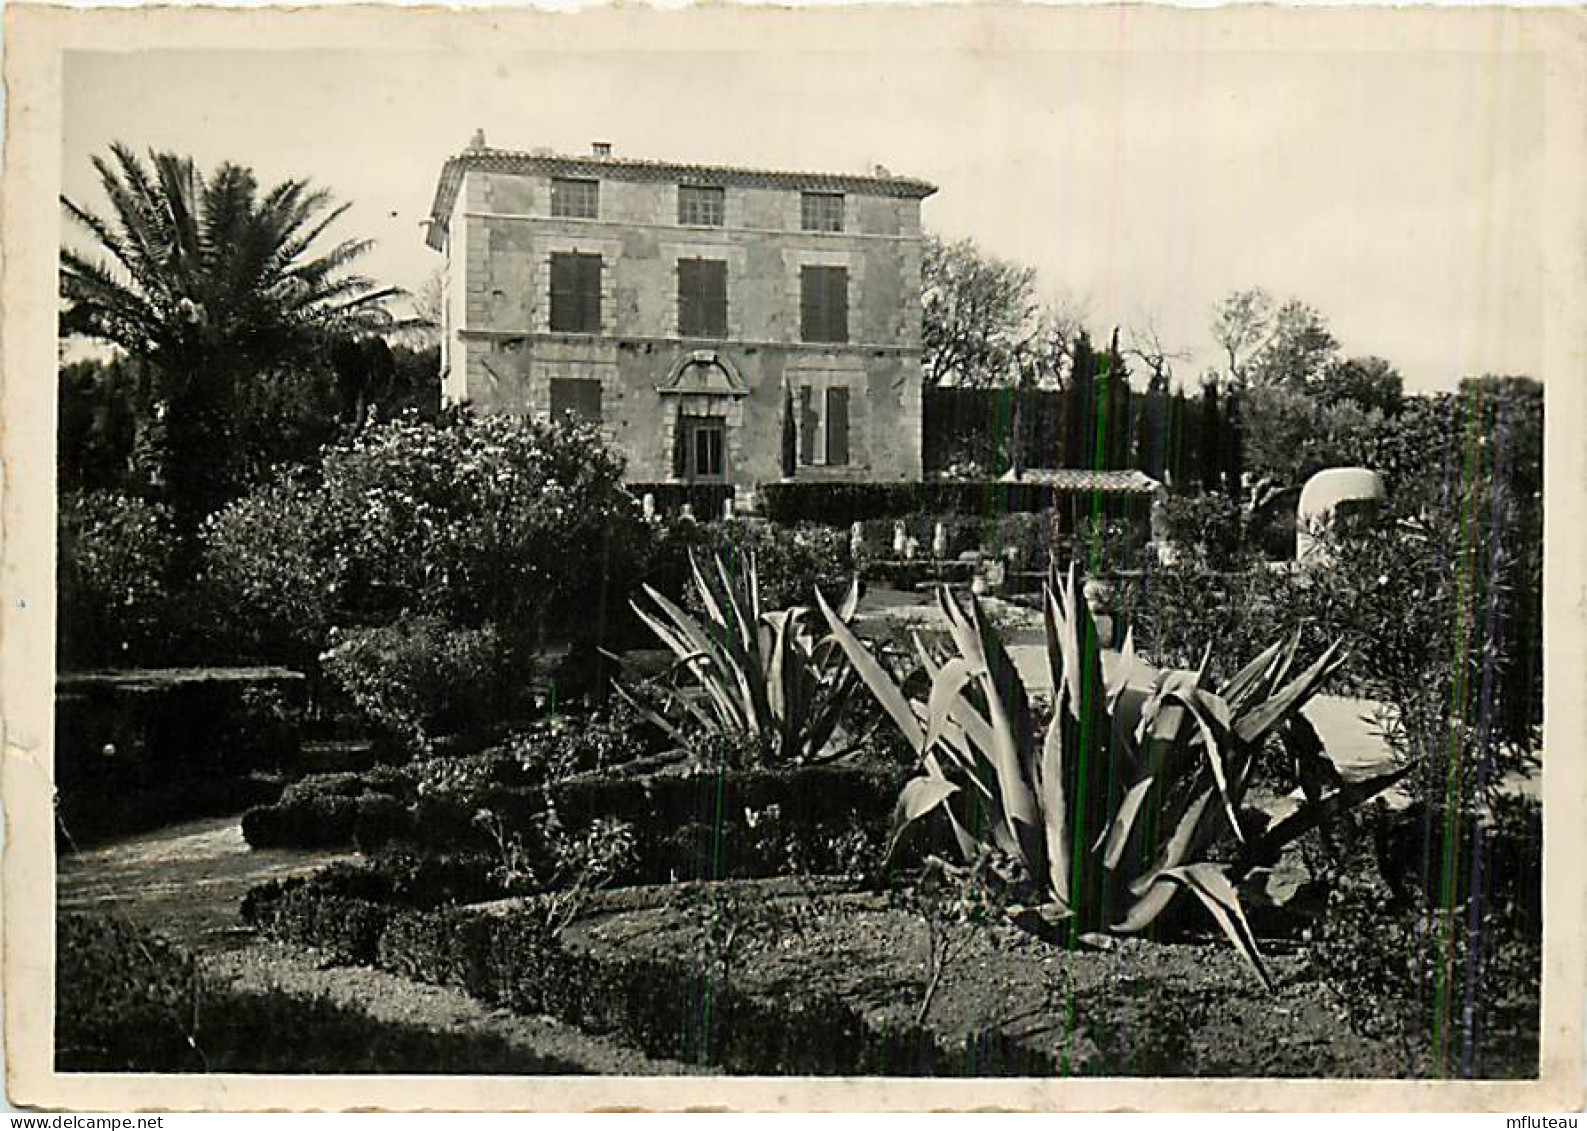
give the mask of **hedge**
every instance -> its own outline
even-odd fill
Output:
[[[266,779],[292,769],[299,755],[298,711],[304,692],[303,676],[280,669],[199,669],[136,670],[112,673],[62,673],[56,681],[55,770],[64,835],[79,843],[193,817],[235,812],[240,808],[272,799],[281,786]]]
[[[631,823],[637,836],[635,864],[618,878],[628,884],[676,879],[758,878],[792,873],[849,874],[867,871],[880,863],[893,808],[909,773],[905,768],[838,765],[725,771],[662,772],[642,775],[588,774],[534,787],[497,784],[499,767],[490,767],[483,785],[415,796],[409,784],[387,768],[366,774],[321,775],[293,784],[278,804],[249,811],[242,820],[243,837],[256,849],[290,847],[356,847],[368,851],[398,845],[423,853],[489,853],[498,847],[476,817],[487,809],[507,834],[517,834],[531,844],[541,839],[549,808],[563,829],[580,829],[603,817]],[[905,843],[903,861],[935,845],[924,829]]]
[[[1074,491],[1047,483],[945,480],[908,483],[831,482],[799,481],[769,483],[761,486],[761,511],[768,520],[780,523],[806,521],[844,527],[858,521],[923,514],[965,514],[992,518],[1013,513],[1035,513],[1057,509],[1062,522],[1071,526],[1077,517],[1094,513],[1111,518],[1148,516],[1151,501],[1148,495],[1117,492]]]
[[[60,1072],[417,1073],[490,1074],[569,1074],[583,1067],[540,1055],[493,1036],[373,1018],[324,998],[279,990],[253,991],[207,978],[186,953],[151,932],[119,920],[66,913],[57,928],[55,1069]]]
[[[961,1047],[944,1047],[930,1030],[912,1024],[889,1029],[871,1025],[853,1005],[835,996],[750,995],[712,976],[686,955],[675,958],[598,955],[573,951],[551,936],[533,905],[507,911],[455,908],[424,912],[375,905],[359,909],[357,900],[321,892],[326,909],[309,906],[312,895],[291,899],[252,896],[244,911],[263,932],[347,954],[347,932],[338,923],[379,924],[372,949],[361,929],[357,960],[426,983],[458,987],[485,1002],[525,1015],[548,1014],[596,1035],[608,1035],[649,1055],[693,1063],[710,1063],[740,1074],[1027,1074],[1043,1060],[1039,1050],[1027,1049],[1018,1039],[991,1029],[977,1034]]]

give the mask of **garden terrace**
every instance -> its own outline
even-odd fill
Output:
[[[1338,1024],[1337,1007],[1296,952],[1274,954],[1275,995],[1256,988],[1232,951],[1214,941],[1121,940],[1104,949],[1055,947],[1010,927],[931,923],[897,894],[856,892],[808,880],[634,888],[602,895],[553,942],[533,899],[427,912],[337,900],[323,913],[279,893],[253,900],[249,914],[266,933],[422,981],[460,987],[482,1000],[527,1015],[543,1013],[653,1055],[748,1074],[1031,1075],[1396,1075],[1407,1071],[1402,1051],[1392,1043],[1359,1037]],[[952,957],[933,981],[931,950],[940,929]]]

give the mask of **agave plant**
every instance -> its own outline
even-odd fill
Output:
[[[1345,785],[1299,711],[1346,659],[1337,644],[1291,678],[1299,637],[1269,647],[1218,688],[1206,686],[1206,657],[1198,671],[1154,671],[1136,660],[1128,637],[1112,680],[1105,679],[1094,620],[1076,591],[1073,567],[1063,580],[1053,570],[1044,587],[1045,644],[1053,685],[1052,720],[1039,735],[1030,695],[975,598],[966,607],[944,588],[936,596],[953,648],[937,654],[915,636],[916,650],[931,684],[927,701],[911,700],[818,592],[817,599],[834,638],[882,708],[919,756],[924,773],[905,785],[897,805],[889,853],[908,824],[942,810],[968,863],[994,851],[1017,860],[1031,902],[1019,911],[1070,934],[1144,932],[1187,890],[1195,894],[1263,983],[1272,986],[1242,905],[1240,886],[1295,839],[1339,810],[1360,803],[1396,782],[1405,768]],[[1297,762],[1306,797],[1298,810],[1265,829],[1242,821],[1242,807],[1266,742],[1276,735]]]
[[[859,682],[832,636],[814,631],[812,611],[804,606],[768,612],[762,609],[754,554],[745,555],[743,573],[732,572],[718,554],[712,572],[704,571],[691,553],[692,581],[704,617],[699,619],[647,584],[643,589],[653,609],[630,602],[636,613],[675,656],[669,676],[650,685],[661,701],[657,710],[642,690],[617,684],[618,693],[660,727],[683,749],[699,749],[704,738],[718,737],[764,751],[769,758],[784,763],[811,763],[838,758],[853,748],[833,742],[842,713]],[[827,616],[846,628],[860,599],[857,577],[838,612],[826,606]]]

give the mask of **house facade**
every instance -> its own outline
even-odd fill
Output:
[[[548,418],[568,414],[597,423],[607,440],[626,455],[629,482],[726,483],[745,493],[759,483],[786,478],[790,453],[794,479],[902,481],[921,477],[921,202],[935,186],[878,170],[870,174],[799,173],[625,159],[599,143],[588,157],[491,149],[476,141],[443,166],[429,222],[428,244],[446,256],[441,380],[445,402]]]

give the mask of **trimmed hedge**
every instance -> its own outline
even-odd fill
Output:
[[[402,845],[419,853],[463,854],[480,860],[482,872],[500,847],[477,817],[486,810],[505,834],[518,836],[532,848],[542,843],[550,815],[563,829],[579,829],[605,817],[631,823],[637,836],[635,863],[616,878],[623,883],[663,882],[675,879],[759,878],[790,874],[858,874],[875,866],[882,858],[893,807],[909,773],[906,768],[847,765],[723,771],[664,772],[642,775],[587,774],[536,787],[496,783],[525,780],[513,762],[486,759],[439,791],[416,793],[409,777],[389,769],[306,778],[290,787],[279,804],[247,812],[241,828],[251,847],[356,847],[368,851]],[[939,846],[923,828],[904,842],[900,861]]]
[[[652,1056],[715,1065],[740,1074],[1029,1074],[1041,1063],[1040,1055],[1006,1034],[988,1029],[958,1047],[944,1047],[928,1029],[912,1025],[884,1029],[871,1026],[852,1005],[834,996],[752,996],[710,974],[686,956],[673,959],[588,954],[572,951],[553,938],[533,906],[503,912],[450,908],[427,913],[384,907],[354,911],[348,898],[325,895],[330,911],[312,912],[299,897],[279,912],[267,896],[251,897],[245,911],[262,931],[303,943],[340,916],[382,924],[367,963],[422,982],[461,988],[480,1000],[526,1015],[549,1014],[593,1034],[606,1035]],[[346,934],[333,928],[320,946],[345,953]]]
[[[57,932],[55,1069],[60,1072],[135,1072],[564,1074],[582,1071],[581,1066],[547,1058],[492,1036],[375,1019],[324,998],[278,991],[256,992],[208,980],[188,955],[153,933],[118,920],[71,914],[61,916]]]
[[[1049,484],[1026,482],[944,480],[906,483],[792,481],[763,484],[761,490],[763,515],[775,523],[806,521],[845,527],[853,522],[925,514],[965,514],[995,518],[1002,515],[1056,510],[1067,524],[1080,515],[1096,514],[1112,518],[1135,516],[1143,518],[1149,513],[1150,496],[1089,491],[1075,492]]]
[[[298,715],[306,687],[302,675],[280,669],[206,669],[198,668],[62,674],[56,679],[55,772],[63,837],[79,843],[153,827],[176,820],[226,813],[270,799],[279,786],[266,784],[263,777],[292,770],[299,752]]]

